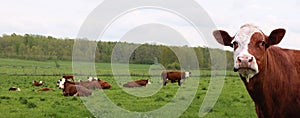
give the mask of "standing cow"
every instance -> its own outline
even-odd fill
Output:
[[[282,39],[284,37],[285,31],[284,29],[277,29],[273,30],[269,36],[265,35],[257,26],[251,24],[247,24],[242,26],[238,32],[232,37],[225,31],[221,30],[217,30],[213,32],[214,36],[219,43],[225,46],[231,46],[234,50],[234,71],[239,73],[240,77],[244,83],[248,92],[253,100],[255,104],[256,112],[259,118],[300,118],[300,80],[299,76],[300,70],[300,51],[297,50],[285,49],[276,46],[272,46],[279,43]]]
[[[168,80],[172,82],[172,83],[177,82],[178,82],[178,86],[181,86],[181,83],[184,81],[181,81],[189,77],[191,73],[189,72],[180,72],[172,71],[166,72],[168,71],[163,71],[161,74],[162,79],[163,81],[163,85],[166,86]]]

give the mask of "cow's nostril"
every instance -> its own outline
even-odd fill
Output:
[[[252,62],[253,61],[253,57],[251,57],[248,61],[248,62]]]
[[[241,60],[239,56],[238,59],[237,59],[240,64]]]

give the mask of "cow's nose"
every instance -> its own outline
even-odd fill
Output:
[[[253,60],[253,56],[249,57],[251,56],[240,56],[238,57],[237,58],[237,62],[240,63],[251,63]]]

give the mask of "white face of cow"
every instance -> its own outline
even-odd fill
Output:
[[[239,72],[243,77],[248,78],[248,79],[253,77],[253,76],[259,72],[258,65],[256,62],[256,58],[251,54],[249,52],[249,47],[248,47],[251,40],[253,34],[256,33],[263,35],[263,34],[256,26],[252,25],[245,25],[241,27],[241,28],[237,33],[232,41],[232,44],[234,48],[234,70]]]
[[[231,37],[226,31],[222,30],[217,30],[213,32],[213,34],[217,42],[225,46],[229,46],[234,48],[234,70],[235,72],[239,72],[239,74],[249,82],[249,79],[256,75],[257,74],[262,70],[266,63],[268,57],[264,54],[269,50],[267,50],[270,46],[278,44],[281,41],[285,34],[285,29],[280,28],[273,30],[269,36],[266,36],[257,26],[250,24],[245,24],[247,25],[243,25],[234,37]]]
[[[64,84],[66,81],[66,79],[64,78],[60,79],[62,80],[58,80],[58,85],[59,89],[64,89]]]
[[[190,76],[190,72],[185,72],[185,78],[191,77]]]

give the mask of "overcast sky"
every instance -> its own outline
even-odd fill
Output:
[[[13,33],[22,34],[34,34],[52,36],[59,38],[76,38],[82,24],[90,13],[100,4],[102,3],[102,0],[1,0],[0,9],[1,18],[0,19],[0,34],[9,34]],[[196,0],[200,6],[202,6],[209,15],[217,27],[218,28],[228,31],[232,36],[236,33],[240,26],[246,23],[253,23],[259,26],[265,34],[269,34],[274,28],[284,28],[288,31],[279,46],[296,49],[300,49],[300,2],[296,0],[287,0],[283,1],[269,0],[229,0],[220,2],[219,0]],[[128,26],[137,26],[140,24],[130,24],[125,20],[148,22],[156,22],[164,24],[172,24],[174,25],[179,24],[185,24],[173,14],[150,10],[150,11],[133,12],[123,16],[122,20],[116,20],[116,26],[112,25],[110,27],[118,27],[115,29],[107,29],[112,33],[107,33],[102,40],[109,41],[115,41],[123,35]],[[184,38],[191,38],[194,45],[203,45],[204,43],[199,40],[199,37],[195,36],[187,37]],[[194,32],[184,25],[185,27],[178,28],[188,32]],[[178,19],[176,20],[162,20],[160,19]],[[152,20],[147,21],[148,17],[152,17]]]

